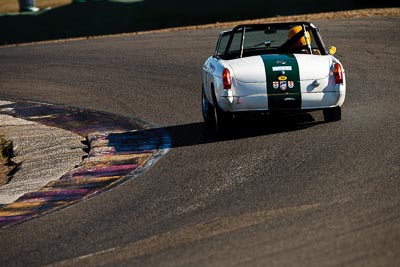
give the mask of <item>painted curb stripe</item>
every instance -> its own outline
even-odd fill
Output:
[[[0,112],[9,115],[51,126],[62,128],[86,137],[89,150],[86,158],[76,167],[65,174],[61,178],[50,182],[36,192],[28,193],[22,196],[13,203],[0,205],[0,227],[16,224],[47,213],[55,209],[67,206],[98,193],[103,192],[133,176],[131,174],[143,169],[163,149],[168,149],[171,144],[170,137],[159,130],[143,129],[143,123],[138,123],[115,115],[81,110],[66,109],[50,105],[26,103],[13,103],[2,110]]]
[[[301,109],[301,105],[302,101],[301,97],[300,78],[298,62],[294,55],[289,54],[287,55],[261,55],[265,68],[267,83],[268,106],[269,110],[286,110]],[[288,80],[285,81],[287,89],[283,90],[279,87],[274,89],[273,82],[280,82],[279,76],[286,76]],[[294,84],[294,87],[289,89],[288,82],[293,80]],[[284,75],[282,72],[283,69]]]

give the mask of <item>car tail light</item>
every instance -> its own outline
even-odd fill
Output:
[[[232,82],[230,72],[226,67],[223,71],[222,76],[223,84],[223,88],[226,89],[231,89]]]
[[[334,71],[333,69],[334,74],[335,84],[343,84],[343,73],[341,65],[338,63],[337,62],[334,66]]]

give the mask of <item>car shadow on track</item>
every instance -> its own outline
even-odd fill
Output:
[[[316,121],[311,114],[305,113],[307,114],[299,114],[288,116],[266,116],[262,118],[241,120],[240,119],[223,134],[216,134],[213,130],[206,127],[205,123],[201,122],[165,127],[160,129],[168,133],[171,139],[171,148],[191,146],[210,143],[249,138],[268,135],[301,130],[323,123],[323,121]]]

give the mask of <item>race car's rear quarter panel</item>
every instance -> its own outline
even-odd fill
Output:
[[[258,56],[253,56],[251,57],[246,57],[227,61],[230,68],[232,70],[234,103],[231,104],[235,111],[258,110],[268,110],[268,99],[266,89],[266,75],[262,59]]]
[[[341,63],[330,55],[321,56],[319,55],[295,54],[299,67],[301,89],[302,101],[302,109],[316,109],[336,106],[340,106],[343,104],[345,95],[345,77],[343,84],[336,84],[333,75],[333,63]]]

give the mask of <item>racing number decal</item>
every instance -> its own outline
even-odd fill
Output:
[[[298,63],[294,55],[261,55],[265,68],[267,83],[268,106],[270,110],[301,109],[301,98],[300,79]]]

